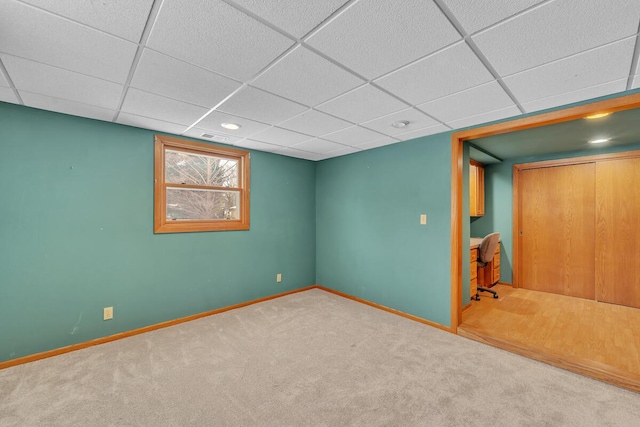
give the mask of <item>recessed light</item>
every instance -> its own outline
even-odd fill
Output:
[[[401,120],[403,121],[398,121],[392,124],[391,126],[397,128],[403,128],[409,125],[410,122],[406,120]]]
[[[237,130],[242,126],[234,123],[222,123],[221,126],[226,129],[233,130]]]
[[[606,143],[606,142],[610,141],[610,138],[602,138],[598,139],[590,140],[589,143],[594,144]]]
[[[201,136],[204,138],[210,139],[214,139],[218,140],[223,141],[228,139],[228,137],[219,135],[204,133]]]
[[[585,119],[591,120],[592,119],[596,119],[600,118],[605,117],[611,114],[610,112],[600,112],[602,113],[598,113],[590,115],[585,117]]]

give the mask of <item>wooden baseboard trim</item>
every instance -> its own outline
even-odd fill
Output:
[[[470,301],[469,303],[464,306],[463,305],[462,312],[463,312],[467,310],[472,307],[472,302]]]
[[[1,362],[0,363],[0,370],[11,367],[55,356],[110,342],[148,332],[172,326],[228,311],[267,301],[316,288],[316,284],[306,287],[240,303],[233,305],[188,316],[123,332],[68,346],[42,352]]]
[[[315,288],[358,302],[384,311],[404,317],[411,320],[449,332],[455,333],[452,328],[409,314],[375,303],[338,291],[319,285],[315,285]]]
[[[640,376],[609,365],[577,357],[570,357],[547,350],[543,352],[537,349],[531,348],[486,335],[467,326],[458,326],[458,335],[532,359],[582,375],[611,384],[615,386],[636,392],[640,392]]]

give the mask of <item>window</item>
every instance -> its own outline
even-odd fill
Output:
[[[249,153],[245,151],[183,140],[160,135],[155,136],[155,172],[154,233],[161,233],[242,230],[249,230]]]

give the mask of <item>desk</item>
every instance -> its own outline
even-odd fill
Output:
[[[472,297],[476,295],[477,291],[477,286],[490,287],[499,282],[500,276],[500,247],[499,244],[492,260],[484,267],[478,267],[477,261],[478,255],[478,249],[483,238],[471,238],[470,240],[470,296]]]

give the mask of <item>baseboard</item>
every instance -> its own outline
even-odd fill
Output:
[[[470,301],[469,303],[465,305],[462,309],[462,313],[463,312],[472,307],[472,302]]]
[[[394,309],[357,297],[338,291],[319,285],[315,285],[315,288],[358,302],[362,303],[381,310],[421,323],[449,332],[455,333],[451,327],[445,326],[435,322],[431,321]]]
[[[80,343],[9,360],[0,363],[0,370],[11,367],[55,356],[110,342],[129,337],[183,323],[220,313],[244,307],[266,301],[297,293],[316,288],[317,284],[306,287],[261,298],[229,306],[184,317],[116,334]]]
[[[531,348],[486,335],[470,327],[458,327],[458,335],[532,359],[601,381],[636,392],[640,392],[640,376],[619,369],[615,367],[594,361],[577,357],[573,357],[553,352],[547,349],[544,352],[537,349]]]

